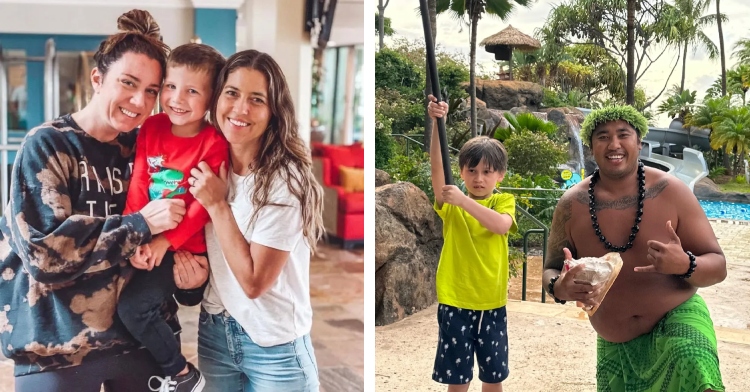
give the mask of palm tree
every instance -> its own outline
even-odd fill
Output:
[[[470,81],[471,133],[474,138],[477,134],[477,125],[475,71],[477,39],[476,38],[478,21],[485,12],[498,17],[503,21],[510,16],[516,5],[528,7],[534,0],[450,0],[450,10],[456,17],[461,18],[466,17],[469,19],[470,31]]]
[[[717,22],[719,37],[722,76],[721,77],[721,87],[722,96],[725,96],[727,91],[726,63],[725,58],[725,51],[722,26],[722,21],[720,9],[720,0],[716,0],[716,8]]]
[[[635,56],[635,13],[637,6],[637,0],[627,0],[627,11],[626,28],[627,32],[626,49],[627,53],[626,68],[626,104],[635,106]]]
[[[537,73],[540,77],[542,87],[553,86],[556,80],[559,62],[567,57],[563,47],[555,42],[555,37],[554,32],[545,25],[535,31],[535,37],[543,44],[539,51],[539,61],[537,65]]]
[[[741,90],[742,106],[746,105],[746,94],[750,86],[750,65],[746,64],[739,64],[736,68],[731,70],[727,72],[728,83],[731,85],[737,85]]]
[[[687,116],[684,125],[686,127],[694,127],[708,129],[714,131],[723,120],[730,107],[729,98],[727,97],[721,97],[719,98],[713,98],[704,100],[703,104],[695,106],[695,111],[691,114]]]
[[[723,97],[727,96],[730,100],[736,96],[741,97],[743,94],[741,82],[737,80],[729,79],[725,81],[722,80],[722,76],[719,76],[706,91],[704,99],[705,100]],[[722,86],[722,82],[725,82],[724,86]]]
[[[712,148],[717,149],[723,148],[728,153],[735,153],[735,158],[732,173],[737,173],[739,168],[739,162],[743,162],[745,154],[750,148],[750,107],[744,106],[729,109],[723,119],[718,125],[712,134],[710,140],[710,144]]]
[[[717,19],[726,18],[726,16],[710,14],[704,15],[710,5],[711,0],[675,0],[674,6],[678,12],[680,19],[676,26],[679,36],[678,42],[682,47],[683,51],[682,58],[682,75],[680,87],[680,93],[684,90],[686,71],[686,65],[688,48],[692,46],[695,51],[700,48],[707,50],[709,59],[716,59],[719,53],[717,47],[702,30],[702,29],[715,23]]]
[[[686,118],[692,112],[696,97],[697,91],[682,90],[682,91],[671,96],[659,105],[658,110],[659,113],[666,113],[671,117],[679,121],[683,124],[683,129],[687,129],[688,145],[692,147],[691,138],[690,139],[692,128],[684,126]]]
[[[730,107],[730,97],[718,97],[704,100],[703,104],[694,107],[694,112],[687,115],[684,122],[683,127],[687,129],[697,128],[698,129],[709,129],[709,139],[714,131],[723,120]],[[728,172],[732,169],[729,165],[724,165]]]
[[[518,80],[522,80],[534,82],[539,82],[539,76],[538,71],[540,64],[541,49],[531,52],[513,51],[511,60],[508,61],[510,68],[514,70],[514,78]]]
[[[678,120],[683,123],[684,123],[686,117],[692,110],[696,97],[697,91],[692,91],[684,90],[671,96],[659,105],[658,110],[659,113],[666,113],[671,117]]]
[[[744,38],[737,41],[734,46],[734,50],[733,57],[737,58],[741,62],[750,62],[750,39]]]

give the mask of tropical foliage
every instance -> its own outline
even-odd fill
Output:
[[[681,83],[679,87],[679,93],[685,89],[686,66],[688,54],[688,49],[692,46],[694,53],[700,49],[707,53],[709,59],[716,59],[719,55],[719,50],[711,39],[702,30],[715,24],[717,20],[717,14],[706,14],[711,3],[711,0],[674,0],[674,8],[672,11],[676,15],[672,18],[677,21],[672,27],[670,36],[677,37],[677,44],[682,46],[682,74]],[[723,21],[727,20],[726,15],[720,15]]]
[[[547,44],[559,47],[552,52],[560,53],[565,46],[576,44],[596,46],[620,68],[620,72],[626,76],[619,80],[627,82],[621,87],[625,94],[625,103],[635,105],[635,86],[652,64],[659,60],[669,47],[677,43],[680,38],[672,28],[678,20],[678,14],[662,0],[568,0],[555,7],[548,17],[544,26],[537,33]],[[677,66],[675,61],[672,70]]]
[[[525,176],[541,175],[554,176],[558,166],[567,161],[567,149],[554,143],[552,140],[543,134],[533,132],[523,128],[520,132],[514,133],[504,142],[508,155],[508,166],[510,171]]]
[[[476,61],[477,31],[478,23],[485,13],[497,17],[502,20],[506,20],[513,12],[517,6],[527,7],[533,4],[533,0],[445,0],[437,2],[437,13],[448,11],[456,18],[463,21],[469,28],[470,40],[469,38],[470,54],[469,64],[470,70],[469,88],[470,102],[470,124],[472,136],[476,136],[478,131],[477,115],[476,108],[476,90],[475,86],[476,72],[475,67]]]
[[[735,155],[732,169],[732,173],[738,173],[741,163],[750,148],[750,108],[745,106],[731,108],[723,113],[710,138],[711,147],[715,149],[723,149],[725,153],[731,153]]]
[[[725,66],[722,23],[729,19],[720,12],[719,0],[698,0],[560,0],[534,35],[541,43],[541,48],[531,52],[514,51],[510,62],[499,62],[500,67],[512,66],[514,79],[535,82],[544,88],[542,108],[565,107],[600,108],[606,106],[630,103],[645,115],[653,127],[654,113],[661,113],[681,121],[695,141],[695,129],[709,129],[711,150],[704,153],[714,178],[735,178],[743,169],[743,161],[750,147],[750,107],[747,96],[750,85],[750,38],[741,39],[729,49],[734,63]],[[481,120],[476,120],[473,83],[476,78],[496,79],[496,71],[476,63],[477,25],[485,15],[494,15],[505,21],[512,11],[533,4],[528,0],[429,0],[428,5],[436,47],[442,97],[450,104],[445,126],[449,144],[455,153],[473,134],[489,135],[502,141],[509,153],[509,171],[502,186],[514,188],[557,187],[553,180],[558,166],[567,160],[567,143],[559,140],[555,125],[526,112],[514,115],[505,110],[500,126],[493,120],[483,125]],[[376,51],[376,166],[389,172],[394,179],[413,182],[430,195],[429,157],[422,152],[430,144],[431,124],[425,117],[425,95],[430,93],[423,43],[398,38],[384,12],[389,0],[378,0],[376,15],[376,35],[385,37],[392,34],[387,46]],[[435,17],[441,13],[449,13],[465,35],[469,56],[445,52],[436,36]],[[550,216],[555,200],[540,201],[551,194],[537,191],[511,191],[519,197],[519,203],[537,216]],[[698,71],[714,75],[716,79],[704,95],[688,83]],[[713,70],[687,66],[688,57],[697,51],[709,59],[721,59]],[[664,82],[646,89],[645,80],[654,80],[655,62],[669,66],[668,71],[657,77]],[[681,81],[670,87],[670,78],[676,71]],[[719,41],[712,42],[713,29],[719,29]],[[453,161],[454,177],[460,185],[459,171]]]
[[[681,90],[680,86],[674,86],[673,94],[660,104],[658,108],[658,113],[666,113],[671,118],[675,118],[684,123],[687,116],[692,112],[694,103],[695,105],[697,91]]]

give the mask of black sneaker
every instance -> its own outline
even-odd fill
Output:
[[[205,384],[205,380],[201,373],[190,363],[188,363],[188,373],[182,376],[167,377],[163,378],[156,376],[152,376],[149,380],[149,388],[155,392],[199,392],[203,391]],[[151,385],[151,381],[155,379],[162,384],[155,390]]]

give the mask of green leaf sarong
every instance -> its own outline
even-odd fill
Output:
[[[724,391],[719,366],[716,337],[708,309],[703,299],[697,294],[666,314],[653,329],[651,333],[645,334],[625,343],[610,343],[598,336],[597,343],[597,388],[599,392],[700,392],[708,390]]]

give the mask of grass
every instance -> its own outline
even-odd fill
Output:
[[[750,193],[750,184],[741,184],[734,182],[730,182],[723,184],[717,184],[722,192],[733,192],[746,193]]]

